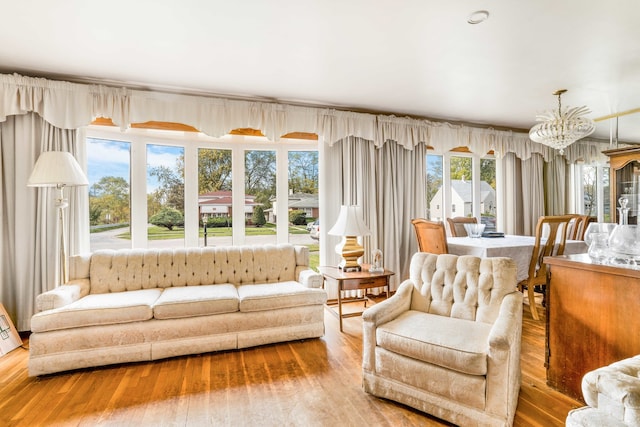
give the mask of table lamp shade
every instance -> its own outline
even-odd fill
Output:
[[[340,236],[361,236],[370,235],[371,233],[367,226],[364,223],[362,219],[362,211],[361,207],[352,205],[350,206],[343,205],[341,207],[339,215],[337,220],[333,227],[329,230],[328,234]]]
[[[42,153],[38,159],[28,180],[27,185],[33,187],[52,187],[75,186],[84,186],[88,185],[88,180],[77,161],[69,152],[55,151],[48,151]]]

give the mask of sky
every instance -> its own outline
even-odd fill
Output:
[[[87,154],[88,158],[88,174],[89,186],[93,185],[105,176],[110,176],[121,177],[130,183],[130,143],[126,142],[92,138],[88,138]],[[170,146],[158,145],[147,145],[147,161],[148,167],[166,166],[174,169],[176,165],[176,158],[183,152],[183,148]],[[147,193],[153,192],[159,184],[155,178],[147,177],[148,186]]]

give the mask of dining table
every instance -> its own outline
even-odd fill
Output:
[[[447,237],[448,250],[450,254],[461,255],[474,255],[482,258],[487,257],[507,257],[511,258],[515,261],[517,268],[517,278],[518,282],[525,280],[528,276],[528,270],[535,242],[535,236],[510,235],[505,235],[496,237],[481,237],[477,238],[465,237]],[[587,253],[588,247],[584,241],[580,240],[567,240],[565,247],[564,254],[567,255],[583,253]]]

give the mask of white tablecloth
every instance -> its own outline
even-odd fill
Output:
[[[505,235],[505,237],[488,238],[452,237],[448,237],[447,241],[449,253],[457,255],[472,255],[480,257],[509,257],[513,259],[517,266],[517,278],[518,282],[527,278],[528,274],[528,269],[535,241],[535,237],[529,236]],[[567,240],[564,253],[566,255],[571,254],[586,253],[588,248],[584,241],[572,240]]]

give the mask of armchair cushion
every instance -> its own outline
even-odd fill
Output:
[[[376,332],[376,339],[379,346],[392,352],[425,362],[463,373],[475,375],[485,375],[487,371],[487,362],[488,338],[492,325],[409,310],[392,321],[380,326]]]

